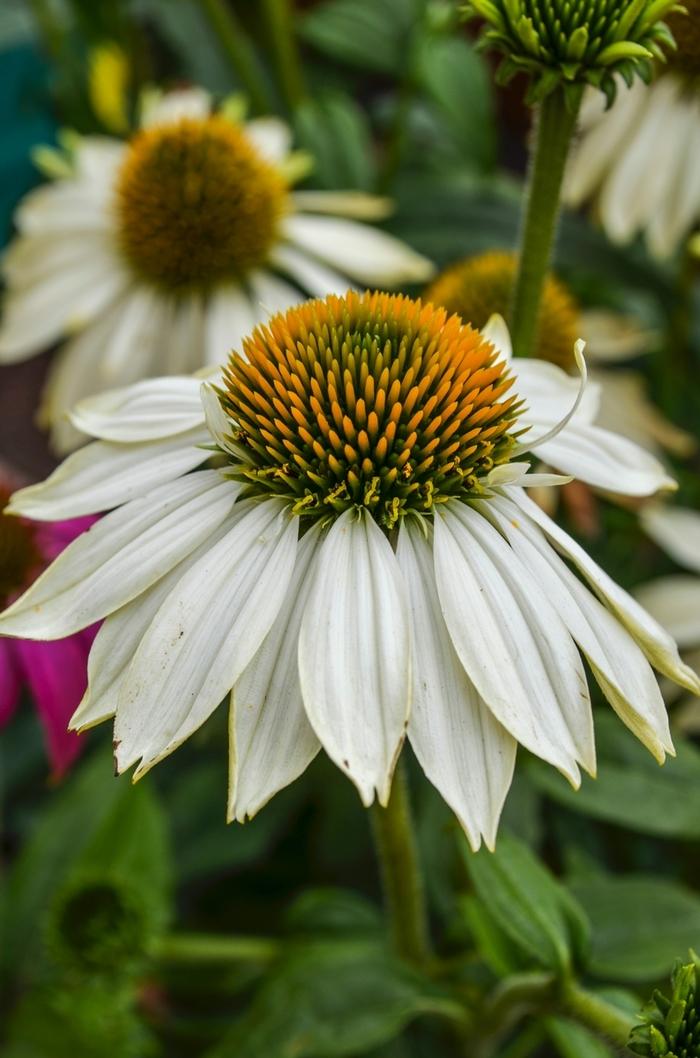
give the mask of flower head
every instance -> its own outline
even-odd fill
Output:
[[[687,964],[678,963],[673,972],[671,980],[672,993],[670,998],[656,990],[651,1001],[645,1008],[641,1016],[643,1023],[632,1030],[628,1047],[633,1053],[651,1058],[700,1058],[700,962],[695,954],[691,952],[691,961]]]
[[[298,306],[259,328],[217,377],[157,379],[86,401],[75,412],[77,424],[98,439],[69,458],[47,481],[15,494],[12,509],[40,519],[107,509],[111,512],[73,545],[0,619],[0,632],[51,640],[106,617],[90,656],[88,691],[71,724],[79,730],[114,715],[116,766],[140,776],[190,736],[231,693],[229,818],[244,820],[302,772],[321,747],[352,780],[365,804],[387,801],[397,756],[407,735],[423,768],[458,815],[473,845],[492,844],[520,742],[578,783],[580,766],[595,771],[592,716],[581,650],[615,711],[661,761],[672,748],[663,702],[649,663],[689,687],[700,683],[680,660],[674,642],[525,493],[527,486],[560,483],[558,476],[532,474],[521,456],[534,447],[555,465],[578,466],[585,480],[628,477],[631,489],[651,491],[664,479],[649,455],[593,426],[581,350],[579,381],[540,361],[508,364],[506,335],[497,320],[482,334],[441,310],[398,296],[352,293]]]
[[[81,440],[65,413],[83,396],[153,375],[194,371],[208,363],[219,363],[259,321],[309,295],[344,292],[353,281],[386,287],[429,279],[433,265],[399,240],[365,222],[382,218],[390,208],[386,200],[358,192],[294,191],[293,183],[308,169],[306,157],[290,150],[291,132],[277,117],[244,122],[241,107],[231,100],[216,112],[207,93],[193,89],[144,99],[141,128],[127,140],[67,137],[68,153],[43,154],[55,179],[26,196],[16,215],[18,235],[3,259],[7,290],[0,336],[0,363],[22,359],[65,337],[67,342],[50,373],[40,412],[58,450],[67,451]]]
[[[499,71],[500,80],[506,81],[519,71],[526,71],[532,77],[531,100],[541,99],[558,86],[562,86],[570,100],[577,101],[584,86],[590,84],[604,92],[609,101],[614,100],[616,89],[615,74],[619,73],[629,82],[635,75],[650,80],[654,59],[664,60],[665,49],[673,45],[673,39],[663,18],[678,7],[676,0],[586,0],[576,3],[565,0],[470,0],[464,9],[468,17],[479,16],[487,22],[482,36],[483,44],[494,48],[505,56]]]
[[[8,722],[16,709],[23,688],[26,684],[33,695],[42,724],[53,775],[58,778],[69,768],[81,748],[81,739],[66,730],[68,721],[83,695],[87,680],[87,658],[94,632],[87,630],[64,640],[54,643],[36,643],[20,639],[0,641],[0,728]],[[11,492],[4,481],[0,486],[0,606],[6,606],[27,588],[64,547],[92,523],[93,519],[82,519],[54,524],[39,524],[3,513]]]
[[[517,258],[514,253],[506,251],[492,251],[463,260],[450,266],[435,279],[425,292],[425,299],[458,314],[475,327],[482,328],[494,314],[507,316],[516,275]],[[535,346],[538,358],[566,368],[574,368],[573,350],[575,342],[580,334],[578,306],[566,286],[551,274],[546,279],[543,290],[538,334]]]

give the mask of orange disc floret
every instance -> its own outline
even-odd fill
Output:
[[[176,122],[140,131],[132,140],[117,180],[116,205],[119,244],[130,265],[145,279],[169,290],[185,287],[206,288],[227,279],[238,279],[264,262],[278,235],[280,222],[286,208],[287,186],[281,174],[259,154],[243,129],[220,115],[203,118],[183,118]]]
[[[332,516],[352,506],[367,508],[381,525],[390,530],[409,511],[426,514],[434,504],[479,490],[479,478],[499,463],[507,461],[513,444],[511,432],[519,408],[505,364],[481,334],[445,310],[399,295],[349,292],[346,296],[310,301],[273,318],[244,343],[245,356],[233,352],[219,393],[223,408],[232,421],[234,445],[242,460],[240,475],[257,490],[291,499],[296,513],[317,518]]]

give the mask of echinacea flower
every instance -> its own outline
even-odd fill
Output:
[[[302,296],[344,292],[352,282],[389,287],[428,279],[433,265],[397,239],[364,222],[386,214],[387,201],[357,192],[293,191],[292,184],[303,172],[305,157],[290,152],[291,131],[276,117],[243,122],[232,104],[214,112],[207,92],[192,89],[150,99],[143,107],[142,128],[128,141],[94,137],[74,138],[69,158],[48,156],[57,179],[26,196],[15,217],[19,234],[3,259],[7,290],[0,340],[0,362],[8,363],[29,357],[63,338],[67,339],[50,372],[40,414],[58,451],[69,451],[81,439],[64,414],[82,397],[154,375],[190,373],[209,363],[219,363],[257,323],[299,301]]]
[[[647,397],[643,379],[638,373],[627,370],[609,370],[608,365],[624,362],[649,351],[655,335],[628,317],[606,309],[582,310],[569,289],[559,277],[550,274],[544,282],[535,351],[536,357],[570,371],[575,369],[573,350],[577,337],[585,339],[587,360],[595,366],[589,377],[597,383],[595,389],[598,405],[595,414],[595,424],[614,430],[657,455],[664,448],[685,456],[694,446],[693,438],[666,419]],[[426,289],[424,299],[459,315],[473,326],[481,329],[494,314],[507,315],[515,282],[517,258],[513,252],[498,250],[473,256],[448,266]]]
[[[7,724],[17,708],[23,689],[28,688],[36,705],[43,730],[47,753],[53,776],[57,779],[67,771],[81,749],[81,738],[67,730],[68,722],[84,693],[87,681],[87,661],[95,630],[86,628],[55,642],[35,642],[28,639],[0,639],[0,728]],[[51,523],[35,523],[23,518],[10,516],[4,510],[11,491],[0,483],[0,604],[6,605],[27,589],[38,575],[73,541],[93,523],[93,518],[79,518]]]
[[[111,510],[0,618],[0,633],[51,639],[106,617],[90,655],[88,691],[71,724],[80,730],[114,715],[115,757],[120,773],[136,764],[136,779],[188,738],[231,693],[229,818],[243,821],[304,770],[321,747],[358,788],[363,803],[387,803],[397,757],[407,735],[421,766],[459,818],[472,844],[493,844],[500,811],[511,780],[518,741],[579,784],[579,767],[595,772],[594,724],[581,650],[612,707],[661,762],[672,749],[663,702],[650,664],[690,688],[700,682],[681,662],[672,638],[526,495],[527,486],[544,484],[521,457],[578,431],[577,416],[586,403],[584,363],[578,383],[553,366],[529,360],[530,376],[516,375],[490,339],[444,311],[398,295],[349,293],[299,305],[257,329],[214,382],[184,377],[153,380],[82,402],[75,415],[78,426],[98,439],[68,458],[45,482],[16,493],[11,508],[40,519]],[[606,435],[589,426],[581,474],[615,463]]]
[[[671,977],[672,992],[670,998],[658,990],[654,991],[651,1001],[645,1006],[639,1019],[641,1023],[633,1028],[627,1047],[630,1051],[645,1058],[700,1058],[700,961],[695,953],[691,950],[688,963],[677,962]]]
[[[563,191],[565,202],[575,207],[593,198],[596,212],[607,235],[616,243],[627,243],[641,232],[651,253],[660,259],[673,255],[700,221],[700,183],[697,178],[700,152],[700,0],[684,0],[688,14],[675,13],[670,20],[678,47],[651,87],[638,82],[628,88],[620,82],[618,97],[610,111],[604,110],[604,101],[595,91],[585,96],[580,118],[581,136],[572,153]]]

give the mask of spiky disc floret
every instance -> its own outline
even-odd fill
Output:
[[[424,299],[460,315],[464,322],[481,329],[495,312],[507,318],[516,277],[517,255],[507,251],[491,251],[455,263],[442,272],[425,291]],[[578,306],[566,287],[552,274],[544,281],[534,356],[567,369],[575,367],[573,350],[579,334]]]
[[[571,104],[576,105],[586,84],[591,84],[603,90],[611,102],[615,97],[615,73],[630,83],[636,74],[647,80],[651,80],[654,59],[664,60],[666,50],[673,48],[673,37],[663,19],[666,14],[681,7],[676,0],[469,0],[462,11],[467,18],[479,16],[487,22],[482,34],[482,45],[492,47],[506,56],[499,70],[499,81],[506,82],[516,73],[524,70],[532,76],[529,101],[541,100],[559,85],[563,87]]]
[[[672,974],[672,994],[670,999],[657,990],[641,1015],[642,1023],[632,1030],[628,1046],[633,1053],[651,1058],[700,1058],[700,1019],[698,1007],[700,996],[700,962],[695,954],[690,952],[691,961],[686,964],[678,963]]]
[[[496,464],[507,461],[513,445],[513,429],[519,406],[510,391],[512,380],[493,346],[457,316],[399,295],[350,293],[308,302],[275,317],[244,343],[245,356],[232,353],[219,396],[231,423],[232,450],[238,459],[230,471],[257,492],[289,498],[296,514],[319,519],[332,518],[351,506],[367,508],[381,526],[390,530],[406,512],[429,513],[435,503],[480,491],[479,479]]]

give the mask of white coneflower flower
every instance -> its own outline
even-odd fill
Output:
[[[525,487],[544,483],[520,457],[565,439],[585,479],[617,465],[608,435],[578,419],[587,402],[582,386],[551,365],[528,361],[529,373],[515,376],[489,340],[453,315],[401,296],[351,293],[303,304],[259,327],[214,383],[188,378],[153,379],[82,403],[75,421],[98,440],[68,458],[47,481],[16,493],[10,510],[44,520],[109,509],[0,619],[0,633],[51,639],[106,617],[90,656],[88,693],[72,721],[78,730],[113,716],[117,767],[140,776],[190,736],[231,692],[229,819],[245,820],[303,771],[321,747],[355,783],[365,804],[386,803],[398,754],[406,734],[426,774],[460,819],[472,844],[493,843],[519,742],[578,783],[580,767],[596,771],[591,706],[580,649],[613,708],[659,760],[672,749],[663,702],[650,664],[692,689],[700,682],[681,662],[673,639],[526,496]],[[647,454],[640,451],[638,473],[653,488]],[[627,453],[617,475],[635,474]]]
[[[640,586],[635,592],[636,597],[675,638],[688,664],[696,671],[700,671],[700,512],[691,509],[654,504],[644,508],[641,513],[642,524],[650,537],[681,567],[691,572],[661,576]],[[691,717],[694,730],[700,730],[700,717],[697,699],[682,702],[678,711]],[[671,702],[678,698],[677,688],[670,684],[664,687],[666,701]]]
[[[602,95],[592,89],[585,97],[581,113],[581,137],[572,154],[564,190],[564,200],[574,207],[594,196],[600,221],[611,240],[623,243],[643,232],[650,251],[662,259],[674,253],[700,221],[700,182],[697,177],[700,160],[700,0],[684,0],[686,11],[666,16],[679,48],[660,70],[658,79],[649,87],[638,80],[628,88],[619,80],[617,100],[608,112]]]
[[[241,123],[229,107],[213,113],[208,93],[194,89],[152,98],[143,109],[142,128],[129,142],[93,137],[76,139],[66,173],[27,196],[15,216],[19,234],[5,255],[4,268],[7,290],[0,336],[0,363],[24,359],[64,337],[68,338],[50,373],[41,411],[42,422],[52,426],[54,447],[65,452],[81,439],[64,415],[81,397],[154,375],[188,373],[207,363],[219,363],[258,322],[310,295],[345,292],[351,283],[385,287],[426,280],[433,270],[430,263],[399,240],[357,219],[373,219],[386,213],[387,201],[360,193],[293,191],[291,185],[300,174],[300,155],[290,154],[290,130],[276,117]]]
[[[684,456],[695,447],[694,439],[665,418],[648,398],[643,377],[635,371],[609,370],[609,365],[621,363],[648,352],[656,338],[655,334],[624,315],[606,309],[582,310],[563,280],[550,274],[543,286],[539,325],[534,347],[536,357],[571,371],[575,368],[573,350],[576,339],[582,336],[586,342],[587,361],[594,366],[590,376],[595,382],[598,405],[595,421],[599,426],[607,426],[657,455],[663,448]],[[477,328],[483,327],[493,314],[507,315],[515,281],[517,258],[513,252],[497,250],[476,255],[454,263],[438,275],[425,291],[425,299],[456,313]]]

